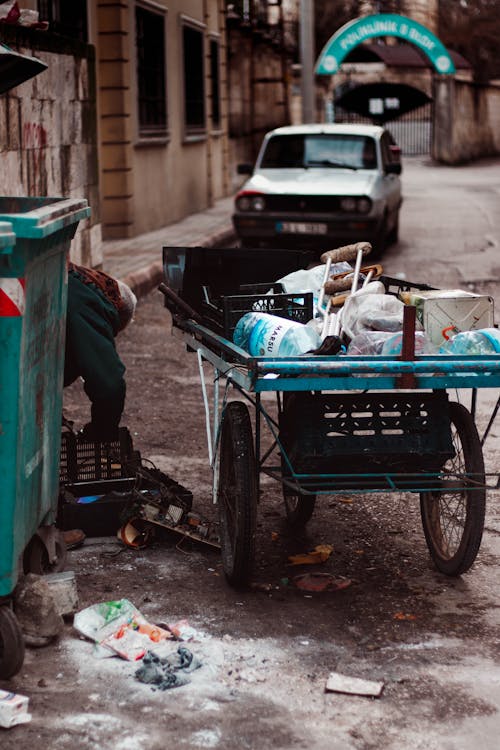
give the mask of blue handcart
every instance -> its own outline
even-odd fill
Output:
[[[461,575],[473,565],[480,547],[485,520],[486,489],[498,487],[485,471],[481,442],[475,422],[477,389],[500,387],[500,355],[475,356],[423,355],[408,359],[381,356],[311,355],[289,358],[252,357],[232,343],[232,332],[239,317],[249,310],[264,309],[283,316],[300,319],[301,311],[311,310],[307,294],[266,293],[272,281],[311,262],[308,252],[170,247],[162,249],[165,281],[160,287],[175,326],[182,331],[188,351],[197,353],[206,417],[209,457],[213,473],[213,497],[218,506],[223,567],[226,578],[232,586],[243,586],[249,581],[254,560],[257,510],[261,475],[266,475],[281,483],[287,520],[300,527],[310,519],[318,496],[340,493],[409,492],[419,495],[423,530],[430,554],[438,571],[451,576]],[[468,405],[451,400],[448,391],[471,393]],[[213,383],[213,399],[207,397],[207,382]],[[207,374],[204,362],[212,366],[213,373]]]

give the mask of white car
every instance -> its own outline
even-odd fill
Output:
[[[345,124],[318,124],[282,127],[266,134],[254,168],[247,164],[238,165],[238,174],[251,174],[235,197],[235,211],[232,218],[236,233],[243,247],[299,247],[323,250],[357,241],[371,241],[375,255],[380,255],[388,244],[398,240],[399,213],[402,201],[399,151],[389,131],[380,126]]]

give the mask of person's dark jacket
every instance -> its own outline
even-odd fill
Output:
[[[84,381],[84,390],[91,402],[91,420],[90,431],[98,439],[114,439],[125,404],[126,386],[124,377],[125,367],[116,350],[115,337],[121,327],[118,309],[99,288],[78,272],[78,267],[70,266],[68,277],[68,293],[64,379],[64,386],[70,385],[80,376]]]

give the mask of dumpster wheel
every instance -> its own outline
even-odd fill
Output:
[[[0,679],[7,680],[19,672],[23,664],[25,649],[23,634],[17,619],[9,605],[0,605]]]
[[[55,559],[51,562],[49,558],[49,552],[46,545],[42,539],[38,534],[34,535],[26,547],[23,556],[23,569],[25,574],[32,573],[39,575],[44,575],[57,572],[62,572],[65,568],[67,556],[67,550],[62,533],[58,531],[55,538]]]

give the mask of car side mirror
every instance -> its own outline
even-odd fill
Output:
[[[392,162],[385,165],[385,173],[388,174],[393,174],[400,175],[402,171],[402,165],[399,163]]]
[[[248,175],[252,174],[253,170],[253,165],[248,163],[237,164],[237,173],[241,175]]]

